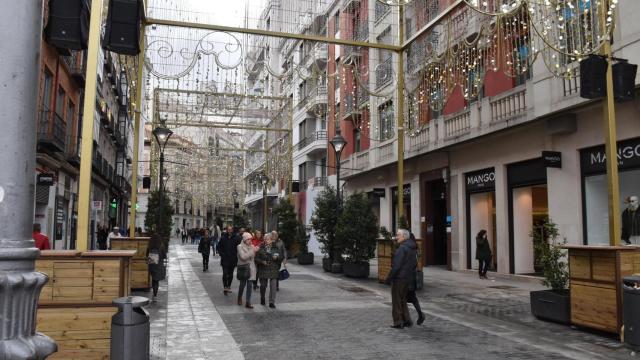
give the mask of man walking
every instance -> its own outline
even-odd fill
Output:
[[[239,236],[233,232],[233,227],[229,224],[225,233],[223,233],[216,249],[221,258],[220,263],[223,270],[223,280],[224,296],[231,292],[231,285],[232,283],[234,270],[237,264],[237,246],[240,244],[241,240]]]
[[[111,239],[116,238],[118,238],[123,237],[120,234],[118,226],[114,226],[113,229],[113,231],[108,235],[106,245],[106,250],[110,250],[111,248]]]
[[[409,327],[413,325],[409,312],[407,301],[407,296],[409,283],[413,280],[413,274],[417,265],[415,244],[407,240],[411,237],[409,231],[405,229],[398,229],[396,236],[397,241],[399,245],[393,257],[391,270],[385,282],[387,284],[391,284],[392,288],[392,306],[393,328],[400,329],[406,326]]]
[[[221,231],[220,227],[216,224],[214,223],[211,228],[210,235],[211,233],[211,245],[213,252],[213,256],[215,256],[217,252],[216,248],[219,241],[221,235]]]
[[[40,250],[49,250],[50,248],[50,243],[49,238],[45,235],[41,233],[41,225],[38,223],[34,223],[33,226],[33,230],[32,237],[35,242],[35,246]]]

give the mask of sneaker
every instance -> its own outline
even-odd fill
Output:
[[[419,315],[418,320],[417,318],[417,323],[418,325],[422,325],[425,320],[425,316],[423,312],[422,311]]]
[[[264,298],[261,298],[261,302],[260,300],[261,305],[264,305],[262,306],[266,305],[266,302]]]
[[[237,301],[237,305],[240,306],[244,305],[243,304],[242,298],[241,300],[240,297]]]
[[[403,324],[400,324],[396,325],[390,325],[391,328],[399,329],[403,329],[404,327],[404,325]]]
[[[251,303],[247,303],[246,302],[245,307],[249,309],[253,309],[254,308],[253,305],[249,304]]]

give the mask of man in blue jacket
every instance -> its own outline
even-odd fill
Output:
[[[397,241],[399,245],[394,254],[392,261],[392,268],[385,282],[392,285],[392,306],[393,328],[401,329],[406,326],[409,327],[413,325],[409,312],[407,301],[407,294],[410,281],[413,281],[414,272],[417,265],[417,260],[416,255],[417,251],[415,242],[407,241],[410,237],[410,232],[405,229],[398,229],[396,236]]]

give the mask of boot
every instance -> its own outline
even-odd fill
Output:
[[[237,300],[237,304],[238,306],[242,306],[243,304],[243,302],[241,298],[238,298]]]

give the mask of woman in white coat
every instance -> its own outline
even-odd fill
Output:
[[[256,267],[254,259],[255,257],[255,249],[252,243],[252,236],[249,232],[242,233],[242,241],[237,247],[238,260],[237,273],[237,277],[240,283],[238,294],[238,305],[242,305],[242,295],[246,286],[246,297],[245,308],[253,309],[251,302],[251,297],[252,289],[251,282],[256,280]]]

